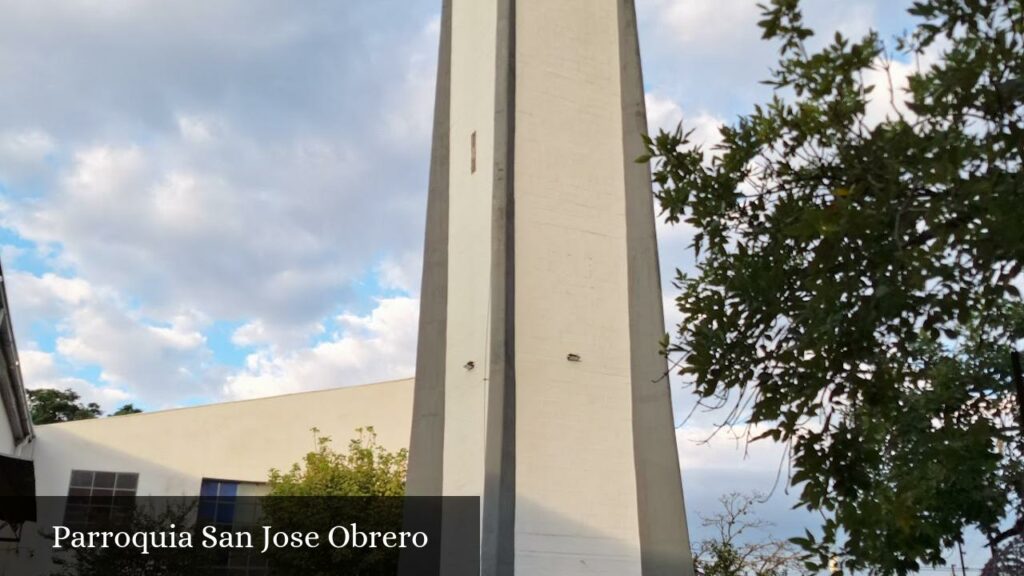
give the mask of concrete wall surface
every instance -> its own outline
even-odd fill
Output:
[[[492,194],[494,157],[495,25],[477,25],[481,22],[492,23],[497,20],[497,0],[459,0],[452,3],[451,100],[450,135],[447,339],[444,456],[444,494],[478,496],[483,494],[486,415],[487,354],[491,285],[490,267]]]
[[[158,412],[38,426],[33,446],[38,496],[66,496],[72,470],[139,473],[138,495],[168,496],[197,495],[203,478],[248,482],[266,482],[270,468],[286,469],[316,447],[311,429],[316,426],[322,435],[332,437],[334,449],[344,452],[357,427],[374,426],[380,444],[392,450],[407,447],[410,431],[413,384],[412,379]]]
[[[516,352],[516,574],[540,575],[598,573],[639,575],[641,571],[631,400],[629,289],[618,12],[617,2],[520,0],[516,10],[515,258]],[[567,361],[569,354],[579,355],[579,362]]]

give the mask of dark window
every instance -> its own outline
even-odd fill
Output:
[[[223,525],[227,529],[233,525],[235,518],[235,509],[239,482],[203,479],[200,492],[200,505],[198,515],[199,522],[204,525],[211,524]]]
[[[198,517],[199,526],[214,525],[221,531],[251,531],[259,534],[260,511],[257,498],[252,496],[240,497],[240,486],[251,487],[257,485],[233,481],[204,479],[201,484]],[[268,572],[267,560],[256,550],[236,549],[238,550],[218,550],[216,570],[220,574],[239,576],[263,576]]]
[[[65,513],[64,524],[74,530],[85,530],[107,526],[113,523],[120,523],[129,520],[134,509],[138,478],[138,473],[88,471],[72,470]]]

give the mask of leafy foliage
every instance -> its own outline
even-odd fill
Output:
[[[919,25],[896,45],[912,57],[942,49],[937,63],[910,76],[904,109],[899,86],[866,86],[865,71],[889,71],[886,49],[875,32],[855,41],[838,34],[818,52],[806,47],[814,32],[803,24],[799,0],[773,0],[760,23],[765,38],[781,43],[780,60],[769,81],[775,92],[770,101],[721,131],[722,143],[709,155],[682,128],[649,141],[658,199],[668,221],[695,227],[696,276],[679,273],[677,306],[685,318],[669,351],[684,354],[683,371],[706,406],[729,409],[727,424],[747,424],[750,439],[767,438],[787,444],[801,505],[823,513],[821,529],[795,541],[808,550],[808,568],[823,570],[834,553],[845,560],[845,568],[903,575],[925,564],[941,564],[943,550],[961,540],[965,528],[976,527],[995,543],[1021,531],[1022,449],[1009,363],[1011,349],[1024,335],[1019,289],[1024,251],[1024,198],[1020,171],[1024,145],[1024,5],[1020,0],[918,0],[909,9]],[[886,120],[873,122],[866,113],[869,98],[887,98],[894,104]],[[1014,529],[999,531],[1006,518],[1017,519]]]
[[[71,389],[62,390],[50,389],[27,390],[33,424],[39,425],[97,418],[103,413],[98,404],[94,403],[83,404],[79,402],[80,396]]]
[[[709,517],[702,517],[702,525],[718,529],[717,537],[702,541],[697,547],[696,566],[704,576],[783,576],[803,573],[799,555],[791,543],[773,538],[768,532],[772,524],[756,518],[754,510],[756,503],[763,498],[761,494],[749,494],[731,493],[720,497],[722,511]]]
[[[129,403],[122,406],[113,413],[112,412],[111,416],[116,416],[134,414],[142,413],[144,411],[142,409],[136,408],[133,404]]]
[[[393,453],[377,443],[377,436],[372,426],[356,429],[358,436],[350,441],[347,453],[338,453],[332,449],[330,437],[320,436],[318,428],[313,430],[317,450],[307,454],[301,463],[294,464],[290,470],[284,473],[275,469],[269,473],[270,496],[403,496],[404,492],[408,452],[405,448]]]
[[[981,576],[1018,576],[1024,573],[1024,538],[1018,537],[1004,543],[994,552],[993,557],[986,565],[982,571]]]
[[[91,402],[86,404],[81,403],[79,394],[69,388],[62,391],[54,389],[39,389],[27,391],[33,424],[40,425],[98,418],[103,412],[99,405]],[[144,411],[129,403],[116,410],[111,416],[142,413]]]
[[[271,470],[269,479],[270,493],[262,502],[266,521],[281,530],[306,532],[318,531],[343,519],[345,524],[354,523],[366,531],[399,531],[402,527],[402,509],[407,466],[407,449],[392,452],[377,444],[377,435],[372,427],[356,429],[357,436],[349,442],[347,453],[333,451],[330,437],[320,436],[317,429],[313,429],[316,448],[286,472]],[[293,574],[334,574],[385,575],[397,573],[398,551],[381,548],[377,550],[344,549],[320,550],[316,555],[301,549],[276,549],[267,554],[274,573]]]

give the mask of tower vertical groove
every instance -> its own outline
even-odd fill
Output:
[[[513,320],[515,307],[514,164],[515,112],[515,0],[498,0],[497,5],[494,166],[491,291],[492,305],[490,323],[491,336],[487,431],[486,469],[482,508],[481,576],[514,576],[515,508],[515,324]]]

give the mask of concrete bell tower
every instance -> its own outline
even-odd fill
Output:
[[[634,161],[644,153],[645,105],[633,0],[443,0],[443,8],[408,488],[410,495],[469,495],[482,497],[481,575],[527,576],[584,574],[686,576],[693,575],[665,361],[658,349],[664,330],[649,166]]]

